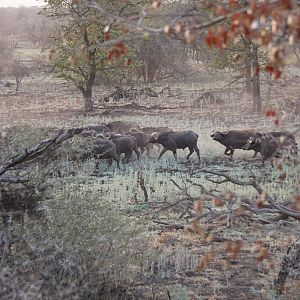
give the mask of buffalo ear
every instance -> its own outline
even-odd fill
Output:
[[[159,137],[159,133],[158,132],[154,132],[151,134],[151,138],[152,138],[156,141],[157,141]]]

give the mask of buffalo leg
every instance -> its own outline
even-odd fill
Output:
[[[100,162],[100,160],[98,160],[95,166],[95,171],[98,167]]]
[[[158,161],[160,159],[167,150],[168,149],[163,148],[163,149],[160,154],[158,158]]]
[[[151,147],[149,143],[147,146],[146,144],[146,148],[145,146],[147,152],[147,156],[150,157],[150,151]]]
[[[177,161],[177,156],[176,149],[172,151],[176,161]]]
[[[227,147],[226,148],[224,152],[225,155],[229,156],[232,155],[227,152],[231,151],[231,149]]]
[[[138,160],[140,157],[140,153],[136,147],[134,150],[135,154],[136,152],[137,158]]]
[[[198,158],[199,163],[200,161],[200,152],[198,147],[197,144],[194,146],[195,153],[196,151]]]
[[[129,163],[129,161],[132,155],[132,151],[128,152],[126,152],[125,155],[124,160],[123,158],[123,163]]]
[[[140,154],[143,154],[145,150],[145,147],[144,146],[140,146]]]
[[[234,149],[231,149],[230,152],[230,159],[231,161],[234,153]]]
[[[194,148],[193,147],[189,147],[189,151],[191,152],[187,155],[187,161],[189,159],[190,155],[194,152]]]
[[[254,158],[256,157],[258,152],[255,150],[254,151],[254,155],[251,157]]]
[[[120,168],[119,161],[119,160],[116,156],[112,156],[112,159],[116,161],[117,163],[118,168]]]

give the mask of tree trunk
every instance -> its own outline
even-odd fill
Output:
[[[258,46],[253,44],[252,45],[251,57],[252,63],[252,91],[253,107],[253,111],[259,113],[262,111],[262,105],[260,89],[260,77],[259,72],[258,53]]]
[[[246,92],[249,94],[253,93],[252,92],[251,74],[251,49],[246,49],[246,53],[244,63],[245,70],[246,84]]]
[[[92,90],[90,89],[88,90],[86,90],[82,92],[83,96],[84,104],[84,110],[87,111],[92,111],[93,109],[92,92]]]
[[[82,89],[82,91],[84,102],[84,110],[87,111],[92,111],[94,107],[93,108],[92,94],[92,90],[95,79],[96,73],[96,67],[95,65],[91,65],[91,68],[88,80],[86,81],[86,85],[85,89]]]

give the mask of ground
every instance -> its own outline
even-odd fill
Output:
[[[204,169],[227,173],[241,180],[248,180],[251,171],[262,178],[262,186],[281,202],[289,201],[297,192],[299,181],[299,167],[285,165],[283,169],[272,169],[269,164],[262,168],[260,158],[251,158],[252,152],[237,150],[232,161],[223,155],[224,147],[211,139],[209,135],[212,130],[225,130],[235,128],[280,129],[293,129],[299,122],[299,118],[286,103],[286,99],[295,100],[299,95],[300,78],[292,73],[282,81],[274,82],[271,92],[266,84],[263,88],[264,110],[271,109],[277,111],[286,110],[285,116],[278,128],[274,125],[273,120],[251,112],[251,101],[238,84],[222,90],[227,81],[223,78],[213,84],[220,88],[216,95],[225,100],[220,104],[202,104],[196,101],[205,91],[214,88],[209,79],[201,83],[187,83],[170,87],[171,92],[154,97],[138,97],[128,102],[123,100],[118,102],[99,102],[109,92],[98,86],[95,92],[96,110],[90,113],[83,112],[81,95],[66,82],[51,78],[25,79],[19,94],[15,96],[13,89],[3,88],[0,97],[0,131],[7,132],[13,127],[15,132],[28,125],[31,129],[73,127],[113,120],[131,120],[145,126],[167,126],[177,130],[191,129],[198,133],[201,158],[201,163],[197,164],[196,156],[192,156],[190,162],[186,162],[182,151],[179,151],[179,162],[175,162],[171,154],[166,155],[160,162],[156,161],[157,153],[152,152],[152,158],[142,157],[140,161],[134,161],[118,170],[114,165],[109,169],[104,161],[98,171],[94,172],[94,160],[77,164],[73,162],[61,166],[63,177],[54,179],[66,183],[71,183],[84,189],[92,187],[98,190],[101,197],[116,204],[120,213],[128,218],[128,222],[135,222],[143,224],[145,231],[156,254],[156,258],[152,261],[147,280],[142,282],[134,282],[129,289],[129,293],[139,294],[150,299],[274,299],[273,281],[278,273],[280,262],[288,246],[299,232],[289,228],[289,222],[263,225],[242,217],[236,217],[231,228],[227,226],[225,208],[217,208],[215,212],[206,214],[194,228],[193,219],[187,217],[183,212],[190,200],[171,180],[175,181],[179,187],[188,186],[192,197],[202,199],[210,204],[201,193],[200,189],[187,183],[186,178],[202,184],[208,189],[229,190],[239,195],[253,198],[257,195],[253,188],[236,186],[228,182],[221,185],[206,180],[206,175],[200,171]],[[296,279],[287,282],[287,291],[281,299],[299,299],[299,283]],[[142,170],[151,203],[145,203],[138,182],[138,174]],[[183,224],[185,229],[168,229],[162,222],[168,224]],[[237,249],[230,251],[230,241],[236,241]],[[31,145],[36,138],[32,136],[26,147]],[[160,91],[161,87],[153,85],[152,89]],[[211,237],[218,237],[219,241],[210,241]],[[50,207],[51,203],[46,201],[45,205]],[[260,259],[261,252],[267,251]]]

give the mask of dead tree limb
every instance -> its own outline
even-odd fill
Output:
[[[259,184],[255,177],[252,179],[248,181],[242,181],[235,178],[226,174],[209,170],[201,170],[201,172],[223,177],[227,180],[226,181],[222,180],[218,182],[218,180],[216,183],[231,182],[237,185],[244,186],[252,186],[261,196],[264,192],[264,190]],[[269,204],[274,208],[278,209],[283,215],[286,215],[295,219],[300,220],[300,212],[292,210],[280,204],[268,194],[266,194],[266,199]]]
[[[75,135],[80,133],[84,130],[83,126],[82,128],[74,128],[66,130],[62,129],[57,135],[52,138],[46,139],[34,146],[28,149],[25,149],[24,152],[15,155],[9,159],[0,166],[0,180],[13,183],[18,180],[22,181],[24,178],[20,178],[14,179],[9,177],[1,178],[2,175],[9,170],[26,162],[32,161],[34,159],[41,156],[48,151],[52,151],[60,145],[63,142],[71,138]]]

